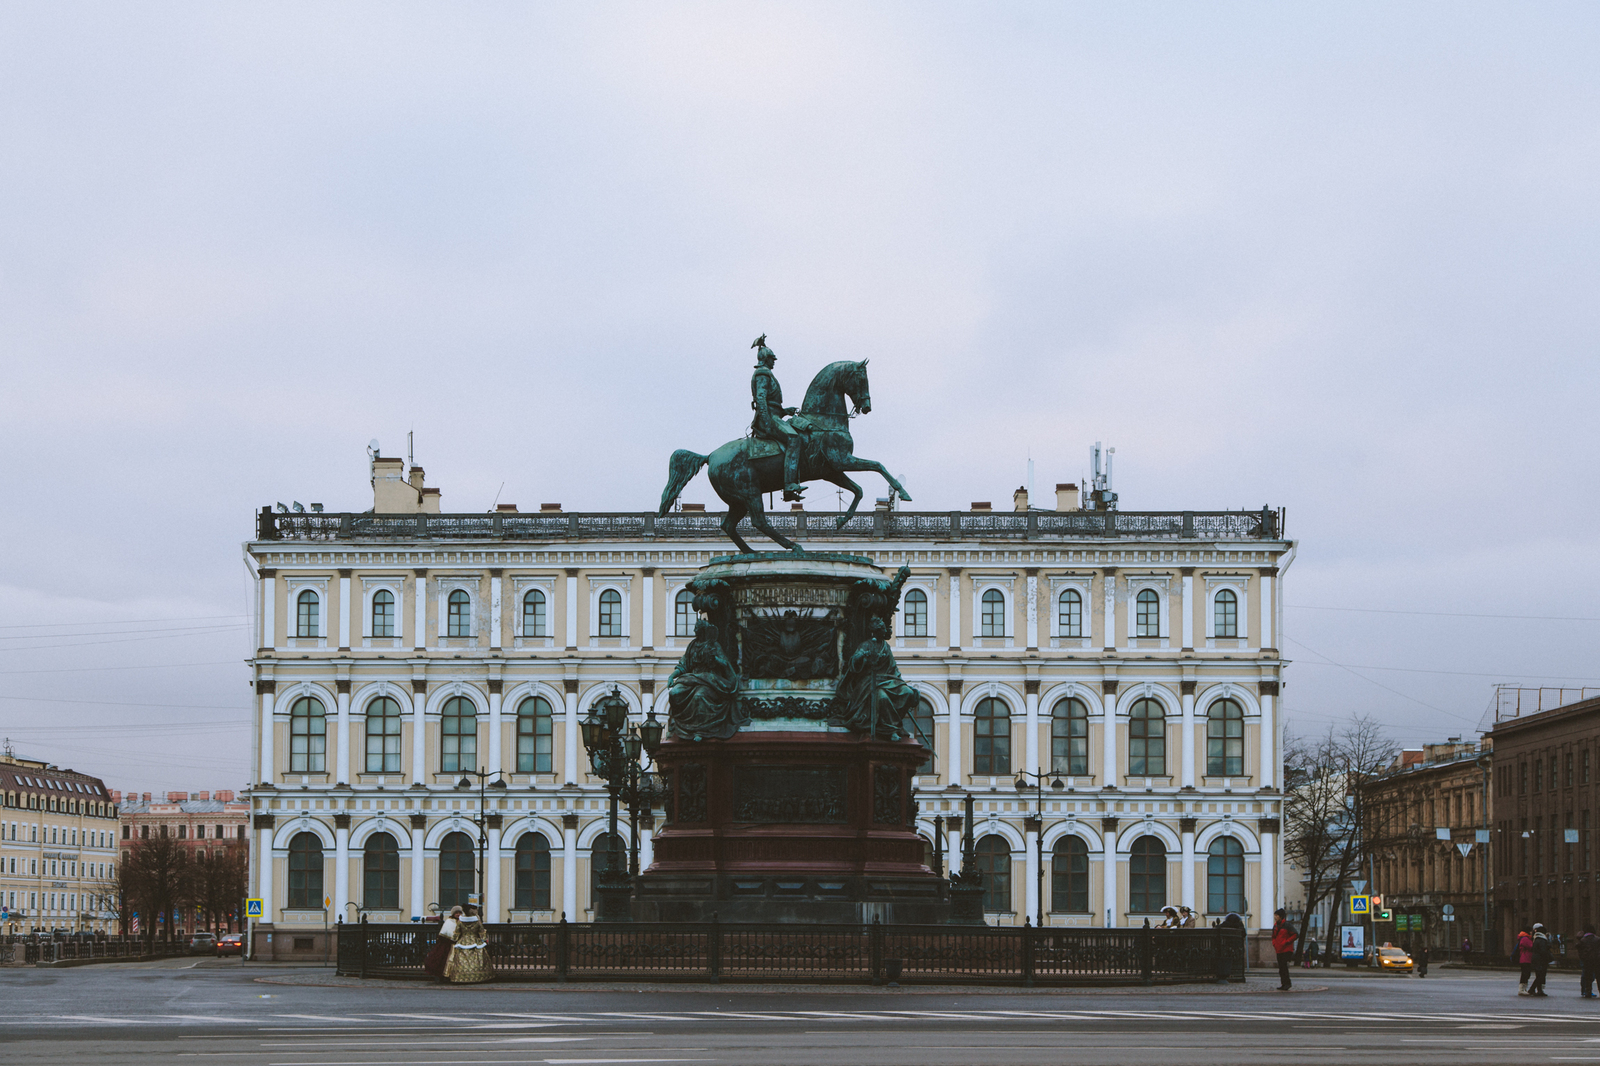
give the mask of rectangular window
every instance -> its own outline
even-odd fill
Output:
[[[1549,758],[1549,788],[1553,791],[1559,787],[1558,770],[1558,757],[1552,754]]]
[[[1082,596],[1077,590],[1069,589],[1062,593],[1059,601],[1058,622],[1059,635],[1068,638],[1082,638],[1083,632]]]
[[[1591,866],[1590,812],[1586,810],[1581,813],[1582,870],[1586,872],[1590,870]]]
[[[994,588],[984,592],[981,602],[981,624],[980,635],[984,637],[1002,637],[1006,636],[1005,601],[1004,594]]]
[[[697,616],[693,608],[693,595],[686,589],[677,593],[674,603],[674,635],[678,637],[693,637]]]
[[[1590,783],[1590,749],[1586,748],[1582,751],[1581,764],[1581,783],[1586,785]]]
[[[926,637],[928,633],[928,603],[926,593],[921,590],[914,589],[906,594],[903,612],[905,635],[911,637]]]
[[[372,636],[378,638],[391,638],[395,636],[395,602],[393,594],[386,590],[379,589],[373,596],[371,618]]]
[[[1569,873],[1574,871],[1574,847],[1569,843],[1564,843],[1563,850],[1565,871]],[[1566,815],[1565,822],[1565,828],[1571,830],[1574,826],[1572,812],[1568,811]]]
[[[1533,792],[1536,793],[1543,791],[1543,770],[1544,764],[1542,759],[1534,759],[1534,771]]]
[[[1519,764],[1519,772],[1518,776],[1519,782],[1519,794],[1526,794],[1528,791],[1528,765],[1525,761]]]
[[[1564,757],[1564,779],[1566,787],[1571,787],[1575,784],[1574,757],[1573,753],[1567,752]]]

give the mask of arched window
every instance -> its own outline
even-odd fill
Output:
[[[521,701],[517,713],[517,734],[516,765],[518,773],[552,773],[553,708],[543,696],[532,696]]]
[[[1012,911],[1011,882],[1011,852],[1009,842],[1003,837],[991,834],[982,838],[976,845],[976,859],[982,875],[984,910],[991,913],[1008,913]]]
[[[459,772],[464,769],[477,769],[476,743],[477,739],[476,707],[468,698],[457,696],[445,701],[441,718],[441,771],[447,773]]]
[[[523,598],[522,615],[522,636],[527,637],[542,637],[547,635],[546,624],[546,599],[542,590],[534,589],[527,592]]]
[[[912,589],[906,593],[903,603],[904,619],[904,635],[910,637],[926,637],[928,633],[928,600],[925,591],[918,589]]]
[[[377,832],[367,838],[363,854],[363,908],[370,910],[398,910],[400,858],[397,842],[393,836],[385,832]]]
[[[935,768],[934,710],[928,700],[920,699],[907,721],[906,728],[909,734],[928,750],[928,758],[917,768],[916,773],[922,774],[933,773]]]
[[[694,628],[697,618],[693,605],[693,594],[685,587],[677,593],[674,602],[674,635],[678,637],[692,637],[694,633]]]
[[[1207,716],[1207,750],[1206,775],[1236,777],[1244,775],[1243,711],[1239,703],[1230,699],[1221,699],[1210,705]]]
[[[1236,638],[1238,634],[1238,606],[1236,594],[1231,589],[1221,589],[1215,595],[1213,602],[1213,622],[1214,636],[1221,638]]]
[[[519,837],[515,854],[515,908],[521,910],[551,910],[551,857],[549,843],[542,834],[530,832]]]
[[[602,833],[595,840],[591,847],[590,880],[591,884],[590,907],[597,915],[601,906],[598,890],[604,872],[609,869],[612,857],[610,835]],[[616,842],[616,860],[622,869],[627,869],[627,853],[626,842],[618,835]]]
[[[1244,896],[1244,850],[1241,843],[1231,837],[1219,837],[1210,844],[1207,857],[1208,889],[1207,911],[1213,914],[1244,913],[1247,905]]]
[[[1160,597],[1154,590],[1146,589],[1139,592],[1136,599],[1136,636],[1141,637],[1157,637],[1161,636],[1160,615]]]
[[[313,697],[301,697],[292,704],[290,719],[290,771],[298,773],[320,773],[325,771],[326,726],[325,709],[321,701]]]
[[[974,775],[1007,775],[1011,772],[1010,761],[1011,731],[1009,705],[999,698],[989,697],[980,701],[975,710],[974,721],[973,770]]]
[[[465,590],[456,589],[451,591],[447,598],[447,636],[452,637],[471,637],[471,598]]]
[[[1057,701],[1052,711],[1051,722],[1051,764],[1053,773],[1074,776],[1088,776],[1088,708],[1082,700],[1074,697],[1067,697]]]
[[[998,589],[989,589],[984,592],[981,599],[981,636],[986,637],[1004,637],[1006,633],[1005,595]]]
[[[451,832],[441,842],[439,853],[439,906],[446,912],[455,905],[467,905],[469,894],[475,893],[475,881],[474,844],[472,838],[461,832]]]
[[[368,704],[365,723],[366,773],[399,773],[401,756],[401,709],[398,701],[383,695]]]
[[[1060,913],[1085,913],[1089,911],[1089,856],[1086,841],[1074,835],[1068,834],[1058,838],[1053,849],[1050,911]]]
[[[373,593],[371,604],[371,636],[377,638],[391,638],[395,636],[395,599],[393,593],[385,589],[380,589]]]
[[[1166,904],[1166,855],[1164,843],[1155,836],[1142,836],[1134,842],[1130,855],[1129,871],[1130,879],[1130,911],[1134,913],[1155,913]]]
[[[300,832],[291,839],[288,854],[288,891],[287,908],[292,909],[323,909],[323,853],[320,839],[311,832]]]
[[[1058,635],[1067,638],[1081,638],[1083,634],[1082,596],[1078,590],[1069,588],[1063,591],[1058,600]]]
[[[599,595],[599,610],[598,633],[599,637],[621,637],[623,633],[622,622],[622,601],[620,593],[614,589],[606,589]]]
[[[1165,759],[1166,726],[1163,705],[1156,700],[1147,698],[1138,700],[1131,708],[1129,726],[1129,776],[1162,776],[1166,774]]]
[[[320,635],[319,628],[320,602],[316,591],[305,589],[297,597],[297,624],[296,633],[297,637],[316,637]]]

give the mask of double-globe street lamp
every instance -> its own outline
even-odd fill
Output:
[[[633,879],[639,872],[638,818],[652,809],[664,792],[654,774],[648,773],[646,760],[653,757],[662,740],[663,726],[651,708],[643,722],[631,728],[627,722],[628,706],[614,684],[610,692],[596,701],[581,725],[582,740],[596,775],[605,780],[609,801],[608,849],[606,866],[596,877],[598,898],[596,921],[632,921],[631,896]],[[627,802],[630,822],[630,861],[625,869],[619,849],[618,824],[618,801]]]
[[[1040,772],[1018,771],[1014,786],[1020,794],[1032,789],[1035,794],[1036,808],[1035,813],[1025,819],[1025,827],[1034,832],[1036,856],[1036,912],[1034,923],[1036,927],[1044,926],[1044,903],[1043,899],[1044,869],[1042,845],[1043,831],[1043,792],[1045,778],[1054,776]],[[1058,775],[1049,782],[1051,790],[1063,790],[1065,785]],[[1029,778],[1033,779],[1030,785]]]
[[[487,901],[485,890],[485,871],[486,831],[491,818],[486,809],[487,789],[495,789],[503,794],[507,786],[498,771],[487,771],[481,768],[476,770],[464,768],[460,771],[463,775],[456,785],[458,790],[466,790],[472,787],[471,777],[477,778],[479,794],[476,813],[473,823],[477,831],[478,854],[477,859],[477,896],[480,913],[488,920]],[[496,826],[500,817],[497,813],[494,817]]]

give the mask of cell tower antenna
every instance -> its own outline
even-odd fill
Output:
[[[408,469],[414,465],[414,431],[408,431],[408,450],[407,463]]]

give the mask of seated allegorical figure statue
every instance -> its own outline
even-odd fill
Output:
[[[846,727],[855,732],[872,734],[883,739],[898,739],[904,735],[901,723],[916,710],[919,698],[915,689],[902,679],[887,640],[888,628],[882,618],[874,617],[869,621],[867,638],[858,645],[837,690],[835,701],[836,714]]]
[[[669,680],[669,728],[675,737],[688,740],[727,739],[738,730],[737,709],[738,676],[723,650],[715,624],[702,620],[696,624],[695,635]]]

